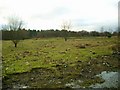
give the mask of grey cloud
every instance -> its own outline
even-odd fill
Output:
[[[62,7],[56,7],[56,8],[51,11],[52,12],[46,13],[39,13],[32,16],[32,18],[36,18],[47,19],[47,20],[50,19],[56,18],[69,13],[70,12],[68,8]],[[39,11],[38,10],[38,12],[39,12]]]

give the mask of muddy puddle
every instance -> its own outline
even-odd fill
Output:
[[[119,73],[117,72],[110,72],[105,71],[101,72],[101,74],[95,76],[98,76],[105,80],[105,82],[100,84],[91,85],[90,87],[95,88],[118,88],[118,77]]]
[[[102,83],[97,83],[93,85],[91,85],[88,87],[87,88],[114,88],[118,88],[118,74],[120,73],[116,72],[102,71],[104,72],[102,72],[94,77],[99,77],[105,81]],[[74,89],[77,88],[86,88],[86,87],[81,86],[81,84],[84,82],[81,80],[78,80],[74,81],[70,83],[65,84],[66,87],[69,87]]]

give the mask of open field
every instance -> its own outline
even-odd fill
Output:
[[[67,83],[70,83],[74,81],[81,80],[82,80],[82,82],[78,84],[82,87],[81,88],[85,87],[89,87],[89,85],[97,83],[101,83],[105,81],[104,80],[100,78],[94,76],[96,75],[103,71],[117,71],[118,69],[118,57],[117,55],[113,55],[113,46],[115,46],[117,42],[117,37],[108,38],[104,37],[85,37],[83,38],[71,38],[66,41],[65,42],[63,38],[49,38],[35,39],[31,39],[20,41],[17,48],[15,48],[13,43],[10,41],[3,41],[2,45],[3,45],[2,49],[3,77],[3,85],[5,88],[22,87],[22,85],[25,89],[25,87],[46,88],[52,88],[69,87],[69,85],[66,86]]]

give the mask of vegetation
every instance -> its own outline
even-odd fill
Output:
[[[72,22],[63,22],[61,26],[63,32],[63,36],[65,40],[66,41],[67,41],[68,35],[67,29],[68,30],[70,30],[72,26],[71,23]]]
[[[7,36],[4,34],[6,38],[8,38],[10,41],[11,39],[14,44],[16,48],[17,46],[17,45],[22,38],[22,34],[20,30],[22,29],[23,25],[23,21],[21,20],[17,17],[11,17],[9,18],[8,19],[8,23],[7,24],[3,26],[3,30],[6,30],[11,32],[7,32],[7,34],[8,36]],[[9,35],[9,34],[10,34],[11,35]],[[3,37],[3,39],[4,39],[4,38]]]
[[[77,32],[73,31],[61,30],[56,30],[52,29],[48,30],[44,30],[38,31],[40,30],[36,31],[38,30],[33,30],[27,29],[29,30],[23,29],[16,31],[17,32],[20,34],[18,35],[17,34],[17,39],[18,37],[19,36],[21,37],[19,39],[23,40],[24,39],[39,38],[46,38],[61,37],[66,37],[67,35],[67,39],[69,37],[91,37],[92,36],[97,37],[95,36],[103,37],[101,36],[105,37],[109,37],[116,36],[119,34],[117,33],[119,32],[115,31],[112,33],[111,33],[107,31],[101,33],[101,32],[94,31],[90,31],[90,32],[84,30]],[[11,37],[15,35],[11,35],[16,32],[14,31],[10,30],[12,31],[6,30],[2,30],[2,39],[5,40],[9,40],[13,38]]]
[[[26,84],[30,87],[43,87],[41,88],[48,87],[52,87],[56,88],[65,87],[66,82],[67,83],[72,81],[69,80],[82,79],[82,77],[85,81],[79,85],[86,87],[96,82],[102,82],[104,81],[99,79],[101,78],[96,78],[94,82],[93,79],[95,78],[91,79],[90,78],[104,70],[117,70],[118,66],[117,65],[118,62],[116,57],[108,57],[113,55],[113,51],[112,47],[116,45],[117,41],[117,37],[108,38],[104,37],[83,37],[79,38],[71,37],[66,43],[63,39],[59,37],[57,38],[46,38],[30,39],[23,40],[19,43],[17,48],[13,47],[11,42],[8,39],[7,41],[3,40],[3,54],[2,58],[3,62],[3,76],[4,78],[3,83],[8,85],[9,86],[7,83],[9,83],[11,88],[12,87],[13,87],[15,83],[14,82],[22,83],[22,84],[26,85],[25,82],[30,82]],[[48,81],[53,80],[54,78],[55,82],[48,83]],[[33,77],[35,81],[31,80]],[[37,82],[40,80],[42,82]],[[105,63],[110,63],[108,64]],[[90,72],[87,71],[92,71]]]

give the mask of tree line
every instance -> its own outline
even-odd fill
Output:
[[[33,30],[27,29],[29,30],[23,29],[21,30],[14,31],[12,30],[2,30],[2,40],[12,40],[16,39],[21,40],[35,38],[44,38],[59,37],[81,37],[96,36],[103,36],[111,38],[109,37],[114,36],[118,35],[117,34],[117,32],[115,31],[112,33],[107,31],[101,32],[95,31],[91,31],[89,32],[84,30],[80,31],[76,32],[78,31],[73,31],[61,30],[55,29],[57,30],[52,29],[48,30]]]

